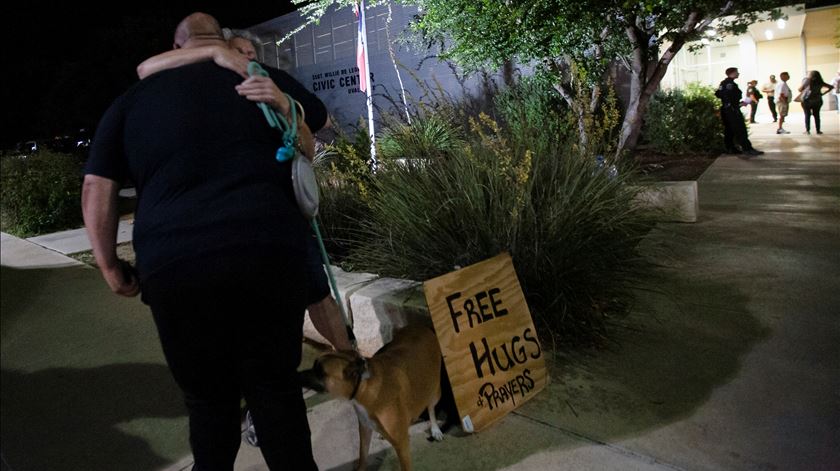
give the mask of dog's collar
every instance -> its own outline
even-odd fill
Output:
[[[353,400],[355,397],[361,384],[362,380],[366,379],[370,377],[370,373],[368,369],[367,360],[362,357],[362,367],[360,372],[356,379],[353,390],[349,399]]]

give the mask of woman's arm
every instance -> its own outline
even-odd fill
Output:
[[[806,88],[808,88],[810,84],[810,80],[807,77],[802,80],[801,85],[798,90],[799,92],[803,92]]]
[[[157,72],[203,61],[212,60],[218,65],[233,71],[237,73],[244,78],[248,77],[247,73],[248,59],[239,53],[225,46],[216,45],[183,49],[176,49],[162,53],[147,59],[137,67],[137,74],[141,80]]]

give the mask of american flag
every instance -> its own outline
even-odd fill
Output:
[[[364,93],[367,89],[368,73],[367,73],[365,53],[366,29],[364,23],[363,13],[365,6],[364,0],[360,0],[356,4],[355,12],[357,17],[358,23],[357,57],[357,67],[359,71],[359,89]]]

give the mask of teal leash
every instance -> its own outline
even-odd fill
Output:
[[[332,269],[329,257],[326,250],[320,231],[319,226],[315,218],[311,219],[311,225],[316,235],[323,262],[327,272],[329,282],[342,315],[344,319],[348,337],[354,350],[357,348],[357,341],[352,328],[344,303],[342,302]]]
[[[291,124],[286,120],[284,116],[277,114],[274,109],[267,104],[262,102],[256,103],[262,111],[271,128],[279,129],[283,136],[283,146],[278,149],[275,157],[278,162],[284,162],[293,159],[295,155],[295,143],[297,139],[297,112],[294,99],[289,95],[284,93],[289,103],[291,119]],[[269,75],[257,62],[251,61],[248,66],[248,73],[250,77],[257,76],[269,77]]]
[[[291,119],[291,124],[283,116],[277,114],[268,104],[261,102],[257,103],[258,107],[262,110],[265,117],[271,127],[279,130],[283,135],[283,146],[278,148],[275,157],[278,162],[286,162],[296,157],[295,143],[297,138],[297,117],[295,101],[290,95],[284,93],[289,103]],[[309,221],[316,236],[321,254],[322,260],[325,266],[331,288],[344,320],[349,339],[355,350],[357,343],[349,317],[346,311],[346,307],[342,301],[331,266],[331,262],[327,253],[316,217],[314,215]],[[248,66],[248,73],[250,77],[257,76],[269,77],[268,73],[256,61],[251,61]]]

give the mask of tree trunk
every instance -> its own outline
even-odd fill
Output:
[[[505,86],[509,88],[514,86],[516,82],[514,75],[514,65],[512,59],[507,59],[509,60],[505,60],[502,66],[502,76]]]
[[[586,125],[587,115],[587,107],[579,100],[574,96],[572,91],[568,89],[566,85],[562,83],[557,83],[553,86],[561,95],[577,117],[578,130],[579,136],[579,143],[581,152],[585,153],[588,148],[589,141],[588,130]]]
[[[704,19],[700,11],[694,11],[689,14],[684,25],[669,47],[664,52],[657,62],[652,72],[648,75],[646,58],[649,57],[648,50],[652,33],[648,33],[632,26],[627,27],[626,32],[634,49],[633,55],[631,87],[628,108],[623,122],[615,157],[620,158],[627,151],[635,149],[640,135],[644,117],[651,98],[658,88],[672,60],[685,44],[690,34],[702,31],[711,23],[712,17]],[[717,16],[722,16],[729,12],[733,5],[730,0],[721,10]]]
[[[630,94],[626,112],[623,122],[616,151],[616,159],[621,158],[626,150],[632,150],[635,146],[643,121],[643,110],[640,106],[647,83],[647,60],[648,56],[647,43],[644,37],[644,33],[634,26],[627,26],[626,33],[633,47],[633,51],[631,67],[631,77]]]
[[[645,81],[644,77],[639,77],[635,72],[631,78],[630,97],[625,116],[623,121],[616,152],[616,158],[621,158],[625,151],[633,150],[637,144],[641,131],[644,115],[651,95],[645,95],[643,91],[646,87]]]

